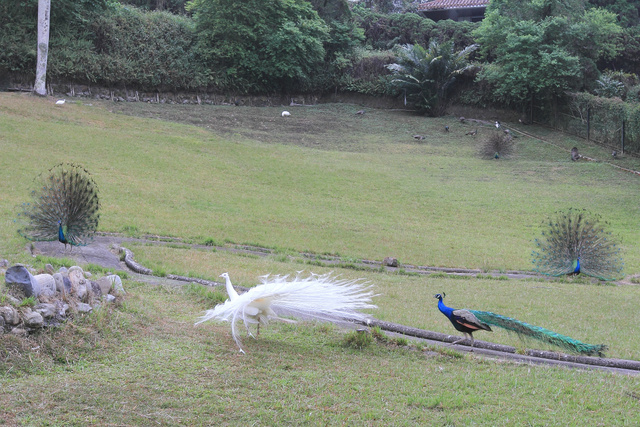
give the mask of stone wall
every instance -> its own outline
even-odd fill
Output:
[[[25,265],[6,266],[7,262],[3,260],[0,267],[5,272],[6,293],[0,293],[0,334],[7,333],[21,336],[25,336],[42,328],[59,325],[69,317],[90,312],[103,304],[113,302],[117,297],[125,294],[121,279],[118,275],[109,275],[93,280],[91,273],[83,271],[82,267],[76,266],[68,268],[62,267],[56,272],[50,264],[46,266],[46,273],[37,274]]]

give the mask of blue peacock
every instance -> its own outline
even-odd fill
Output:
[[[72,247],[84,245],[93,237],[98,225],[100,204],[97,185],[89,173],[84,167],[70,163],[62,163],[53,167],[46,173],[40,175],[36,178],[37,188],[31,192],[31,202],[23,204],[18,215],[18,220],[22,225],[18,231],[20,235],[30,240],[39,241],[50,241],[57,240],[64,244],[66,249],[68,244]]]
[[[532,252],[534,270],[546,275],[555,276],[583,274],[603,280],[614,280],[621,275],[623,265],[618,244],[610,232],[605,230],[605,226],[600,223],[600,217],[589,213],[585,210],[569,209],[565,211],[559,211],[542,223],[542,237],[534,240],[538,250]]]
[[[583,355],[594,355],[603,356],[607,348],[607,345],[593,345],[584,343],[541,327],[531,325],[521,321],[491,312],[463,309],[454,309],[446,306],[443,302],[444,293],[433,296],[438,300],[438,308],[451,322],[455,329],[463,333],[465,337],[453,343],[455,344],[465,340],[467,335],[471,341],[471,348],[474,344],[473,332],[480,330],[491,331],[491,326],[496,326],[516,333],[522,337],[532,338],[564,349],[571,352]]]

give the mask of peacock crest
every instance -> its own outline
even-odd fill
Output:
[[[62,243],[74,246],[83,245],[93,237],[98,225],[100,204],[97,185],[89,173],[84,167],[70,163],[62,163],[55,166],[45,173],[39,175],[35,180],[35,188],[31,193],[31,201],[22,205],[18,214],[18,221],[21,225],[18,231],[20,235],[30,240],[39,241],[48,241],[57,240]]]
[[[570,209],[566,211],[558,211],[542,223],[542,236],[534,240],[537,249],[532,252],[534,270],[546,275],[557,276],[582,273],[603,280],[614,280],[621,275],[623,264],[620,254],[620,248],[618,242],[606,228],[609,224],[601,220],[599,215],[591,214],[585,210]]]

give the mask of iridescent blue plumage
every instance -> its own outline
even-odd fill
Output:
[[[496,326],[518,334],[519,336],[538,340],[564,349],[571,352],[586,355],[594,355],[603,356],[603,352],[607,349],[607,345],[593,345],[584,343],[541,327],[531,325],[522,321],[490,312],[473,310],[459,309],[453,309],[444,305],[442,300],[446,294],[443,293],[433,296],[439,300],[438,307],[443,314],[448,317],[455,328],[466,335],[468,334],[471,340],[472,348],[474,343],[472,333],[477,330],[484,330],[491,331],[490,326]]]
[[[614,280],[621,276],[623,263],[620,257],[620,250],[616,241],[600,222],[599,216],[590,214],[583,210],[570,209],[565,212],[556,212],[555,215],[543,222],[541,238],[534,240],[538,249],[532,252],[534,270],[546,275],[555,276],[574,274],[583,274],[603,280]]]

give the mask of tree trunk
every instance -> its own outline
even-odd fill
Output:
[[[38,0],[38,21],[37,54],[37,59],[36,78],[34,88],[35,94],[42,96],[47,96],[46,85],[46,75],[48,55],[50,20],[50,0]]]

